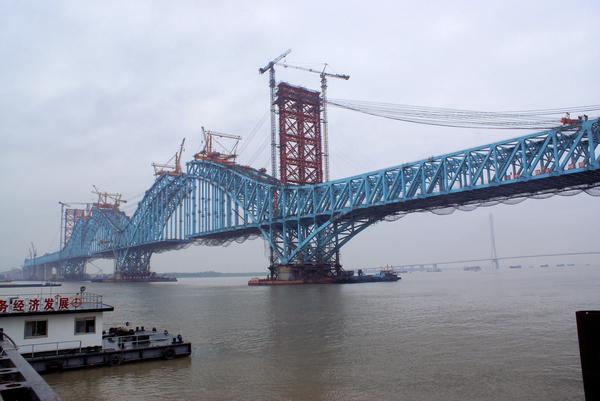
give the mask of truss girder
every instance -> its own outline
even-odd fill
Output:
[[[575,126],[563,127],[347,178],[313,185],[294,185],[284,184],[254,169],[199,160],[188,162],[186,173],[178,177],[164,176],[159,178],[147,192],[131,219],[117,210],[92,208],[90,216],[77,222],[70,239],[62,251],[25,261],[26,266],[55,263],[74,258],[115,257],[127,260],[129,251],[132,259],[147,260],[140,256],[143,252],[171,249],[198,241],[213,244],[258,233],[269,243],[277,264],[333,263],[340,248],[350,239],[365,228],[389,215],[459,205],[498,198],[505,198],[598,185],[600,181],[600,131],[598,119]],[[132,266],[141,266],[145,263],[130,260]]]

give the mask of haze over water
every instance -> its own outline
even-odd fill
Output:
[[[352,285],[315,285],[280,287],[247,287],[247,278],[183,279],[179,283],[131,284],[86,284],[89,291],[104,294],[106,302],[115,306],[115,312],[105,314],[106,322],[117,325],[129,320],[134,326],[165,328],[193,342],[192,358],[52,374],[44,376],[65,400],[196,400],[562,400],[582,400],[583,394],[575,318],[575,310],[597,309],[600,301],[600,266],[576,266],[474,272],[452,271],[404,274],[401,282]],[[65,283],[62,292],[78,289],[79,283]]]

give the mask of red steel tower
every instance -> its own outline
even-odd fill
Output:
[[[321,132],[320,115],[321,101],[319,92],[281,82],[278,86],[276,103],[279,111],[280,176],[281,182],[297,184],[318,183],[323,182]]]
[[[87,217],[87,210],[83,209],[68,208],[64,210],[64,235],[63,244],[66,244],[69,240],[71,236],[76,223],[79,220]]]

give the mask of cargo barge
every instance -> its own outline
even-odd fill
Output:
[[[129,282],[149,282],[147,283],[156,282],[177,282],[177,278],[169,276],[158,275],[153,272],[148,275],[142,275],[138,276],[134,275],[124,275],[116,276],[112,275],[103,277],[96,277],[91,279],[90,282],[106,283]]]
[[[62,283],[50,282],[38,283],[34,283],[12,282],[1,282],[0,284],[0,288],[17,288],[40,287],[55,287],[62,286]]]
[[[336,277],[324,277],[319,279],[301,280],[285,280],[252,278],[248,282],[248,286],[271,286],[294,285],[317,284],[355,284],[364,283],[387,282],[395,282],[401,279],[395,272],[387,270],[381,271],[375,274],[365,274],[360,268],[357,275],[354,275],[354,271],[345,271]]]

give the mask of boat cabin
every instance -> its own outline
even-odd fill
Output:
[[[87,347],[102,347],[103,341],[102,331],[103,327],[103,313],[115,309],[111,306],[103,303],[101,295],[84,292],[84,286],[83,291],[73,294],[55,294],[49,293],[0,295],[0,328],[16,345],[21,354],[31,354],[35,352],[54,351]]]

